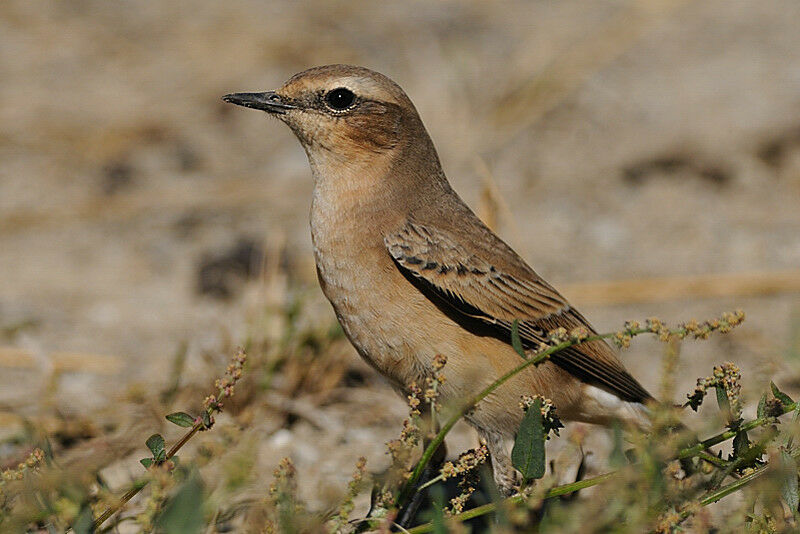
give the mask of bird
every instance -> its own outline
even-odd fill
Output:
[[[432,376],[437,356],[446,356],[445,381],[437,388],[442,405],[461,403],[522,362],[511,341],[515,324],[526,353],[535,353],[553,330],[583,328],[590,333],[596,333],[585,317],[477,216],[451,187],[432,141],[412,101],[399,85],[384,75],[364,67],[336,64],[315,67],[299,72],[274,91],[228,94],[223,101],[266,112],[289,126],[306,152],[314,183],[310,214],[311,236],[319,283],[346,335],[361,357],[403,394]],[[514,493],[520,481],[509,451],[524,414],[520,406],[521,395],[539,395],[552,401],[562,420],[608,425],[617,420],[646,428],[651,395],[625,368],[614,349],[602,340],[581,344],[553,354],[543,364],[524,370],[481,401],[466,417],[489,450],[494,480],[503,495]]]

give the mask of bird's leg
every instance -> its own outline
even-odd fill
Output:
[[[494,480],[500,494],[504,497],[510,496],[518,492],[521,482],[521,477],[518,471],[514,468],[509,454],[506,449],[505,439],[502,434],[482,429],[478,430],[480,436],[486,443],[487,448],[490,454]]]
[[[420,487],[438,475],[444,463],[447,453],[445,444],[443,441],[436,450],[430,460],[425,467],[417,483],[416,488]],[[414,525],[410,524],[414,519],[427,490],[419,491],[415,489],[414,493],[408,503],[399,511],[396,522],[400,527],[407,528]],[[431,416],[429,405],[425,404],[420,406],[422,413],[423,428],[421,430],[423,436],[423,451],[427,449],[436,433],[438,428],[438,424]]]

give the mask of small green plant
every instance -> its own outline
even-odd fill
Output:
[[[529,397],[523,395],[522,407],[525,412],[512,450],[511,457],[514,466],[521,474],[525,482],[541,478],[545,473],[545,442],[548,438],[551,431],[558,434],[558,429],[563,426],[555,414],[555,408],[551,401],[540,396]]]
[[[241,379],[244,365],[246,361],[246,353],[240,348],[233,358],[227,369],[224,377],[216,380],[214,385],[216,392],[206,397],[203,402],[203,409],[198,416],[194,417],[184,412],[177,412],[167,415],[166,419],[172,423],[190,429],[167,451],[164,437],[159,434],[155,434],[149,437],[145,443],[152,456],[141,459],[140,463],[148,470],[160,469],[163,465],[169,471],[175,468],[178,461],[176,454],[196,433],[210,429],[214,423],[214,415],[222,411],[223,405],[222,399],[233,397],[235,384]],[[138,481],[122,496],[118,502],[108,508],[93,521],[93,531],[98,529],[105,521],[118,511],[147,485],[148,479]]]
[[[231,493],[248,480],[247,473],[236,475],[236,484],[225,474],[215,486],[198,469],[208,457],[229,453],[221,468],[233,461],[252,467],[253,461],[238,456],[254,454],[249,446],[233,454],[236,436],[222,437],[222,447],[201,446],[181,462],[176,453],[197,434],[210,429],[241,378],[246,355],[239,351],[198,412],[180,411],[167,414],[166,421],[187,430],[172,446],[159,432],[146,439],[147,456],[139,461],[146,470],[119,499],[84,475],[96,473],[91,466],[69,471],[47,465],[47,448],[35,449],[15,467],[4,471],[0,487],[0,528],[21,531],[44,527],[81,533],[111,531],[123,521],[135,521],[141,532],[197,532],[217,526],[259,532],[343,532],[399,530],[398,513],[419,492],[430,491],[429,505],[418,516],[430,522],[405,527],[405,532],[460,532],[470,528],[464,524],[485,516],[496,516],[481,528],[505,532],[526,532],[535,527],[545,532],[676,532],[686,527],[701,532],[714,527],[720,531],[783,532],[798,528],[798,474],[800,405],[773,383],[752,409],[742,395],[740,370],[732,363],[719,364],[687,394],[683,409],[670,405],[651,405],[652,428],[646,433],[615,428],[608,472],[558,486],[547,472],[546,440],[562,428],[556,405],[542,396],[521,396],[520,408],[524,413],[510,458],[523,479],[518,494],[502,500],[489,486],[490,503],[475,505],[471,498],[478,488],[492,485],[485,444],[443,462],[423,485],[420,478],[455,423],[506,381],[529,366],[540,365],[553,354],[570,346],[608,338],[624,349],[638,336],[651,334],[665,343],[661,397],[671,399],[679,342],[686,338],[707,339],[713,332],[726,333],[743,321],[744,315],[737,311],[706,322],[691,321],[671,328],[657,319],[626,323],[622,330],[594,336],[583,330],[553,332],[534,355],[524,353],[514,324],[511,342],[521,357],[518,366],[459,406],[440,406],[439,390],[446,381],[447,359],[437,356],[432,375],[408,393],[409,413],[398,438],[386,444],[392,462],[385,474],[368,473],[366,457],[361,457],[340,496],[326,512],[313,513],[299,496],[297,470],[288,457],[278,464],[271,484],[253,479],[260,496],[242,499]],[[308,382],[308,376],[281,360],[280,354],[268,348],[271,360],[255,361],[243,389],[265,393],[264,373],[278,384],[284,372],[292,373],[289,387]],[[699,410],[709,396],[716,399],[722,428],[701,440],[682,427],[685,409]],[[334,341],[308,345],[308,336],[299,330],[280,343],[287,355],[329,349]],[[705,507],[737,492],[741,498],[723,518],[710,518]],[[368,513],[356,513],[357,505],[371,492],[371,504]],[[116,514],[147,487],[144,498],[136,501],[129,514]],[[446,494],[443,487],[453,479],[458,481],[456,493]],[[726,441],[731,445],[727,454],[711,450]],[[782,416],[792,413],[792,424],[781,424]],[[214,436],[234,431],[225,425]],[[602,485],[603,491],[582,491]],[[333,364],[318,362],[319,370]]]

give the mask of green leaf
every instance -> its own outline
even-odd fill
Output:
[[[162,461],[166,459],[165,441],[163,437],[159,434],[154,434],[149,437],[146,442],[147,447],[151,452],[155,461]]]
[[[773,394],[775,398],[779,399],[784,406],[790,405],[794,402],[788,395],[780,391],[774,382],[770,382],[770,386]]]
[[[609,464],[614,468],[620,468],[626,465],[628,462],[624,449],[622,428],[617,422],[613,426],[612,449],[609,458]]]
[[[140,460],[140,463],[146,468],[150,468],[153,463],[154,463],[154,459],[152,458],[145,458]]]
[[[445,523],[445,519],[443,511],[445,504],[444,493],[440,484],[431,488],[430,492],[433,501],[433,505],[431,508],[431,522],[433,529],[433,534],[448,534],[448,529]]]
[[[747,432],[738,432],[735,436],[733,440],[733,448],[734,456],[738,458],[745,454],[749,450],[750,446],[750,441],[748,437]]]
[[[205,429],[211,428],[212,424],[211,417],[208,411],[203,411],[201,414],[202,421]]]
[[[781,462],[783,469],[783,479],[781,485],[781,493],[783,498],[791,510],[796,513],[800,504],[800,497],[798,494],[798,467],[794,458],[786,450],[781,450]]]
[[[688,399],[686,405],[692,408],[693,411],[697,412],[699,408],[702,404],[704,400],[705,396],[705,392],[701,389],[698,388],[695,392],[687,395]]]
[[[767,393],[763,394],[759,401],[757,409],[757,418],[761,418],[765,417],[766,414],[765,409],[766,409]]]
[[[93,525],[93,517],[91,508],[87,504],[83,504],[76,520],[72,526],[72,531],[76,534],[89,534],[93,532],[92,523]]]
[[[511,329],[511,336],[512,346],[515,351],[519,355],[523,358],[527,359],[521,340],[519,333],[519,320],[515,319],[512,324]]]
[[[716,386],[715,389],[717,402],[721,412],[727,417],[731,416],[730,415],[730,405],[728,397],[726,392],[724,388],[720,386]]]
[[[190,534],[202,532],[205,526],[203,514],[204,494],[204,487],[199,475],[193,473],[165,505],[162,513],[156,518],[155,522],[158,527],[158,531],[170,534]]]
[[[184,412],[177,412],[167,415],[166,418],[167,420],[179,426],[184,427],[190,427],[194,426],[195,418],[188,414]]]
[[[536,398],[525,414],[522,421],[515,440],[511,454],[512,464],[523,476],[527,480],[540,478],[544,475],[545,467],[545,436],[543,418],[541,413],[542,403],[541,399]]]
[[[794,414],[792,418],[792,422],[796,425],[797,422],[800,421],[800,404],[795,404]],[[791,450],[793,445],[793,440],[794,436],[790,433],[786,433],[788,434],[785,439],[786,449]]]

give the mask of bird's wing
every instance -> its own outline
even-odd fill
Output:
[[[563,326],[568,331],[582,325],[594,334],[592,327],[556,290],[541,278],[504,243],[488,230],[481,237],[491,236],[497,243],[489,243],[489,247],[459,242],[450,231],[409,221],[399,232],[385,237],[385,243],[398,268],[428,297],[447,307],[457,319],[477,321],[493,329],[500,339],[511,342],[511,328],[515,319],[519,319],[519,335],[526,349],[536,349],[552,330]],[[567,371],[588,383],[602,387],[626,401],[641,402],[651,398],[648,392],[626,371],[612,349],[602,340],[571,347],[552,355],[552,361]],[[506,269],[491,260],[491,245],[503,256],[514,255],[505,261]]]

